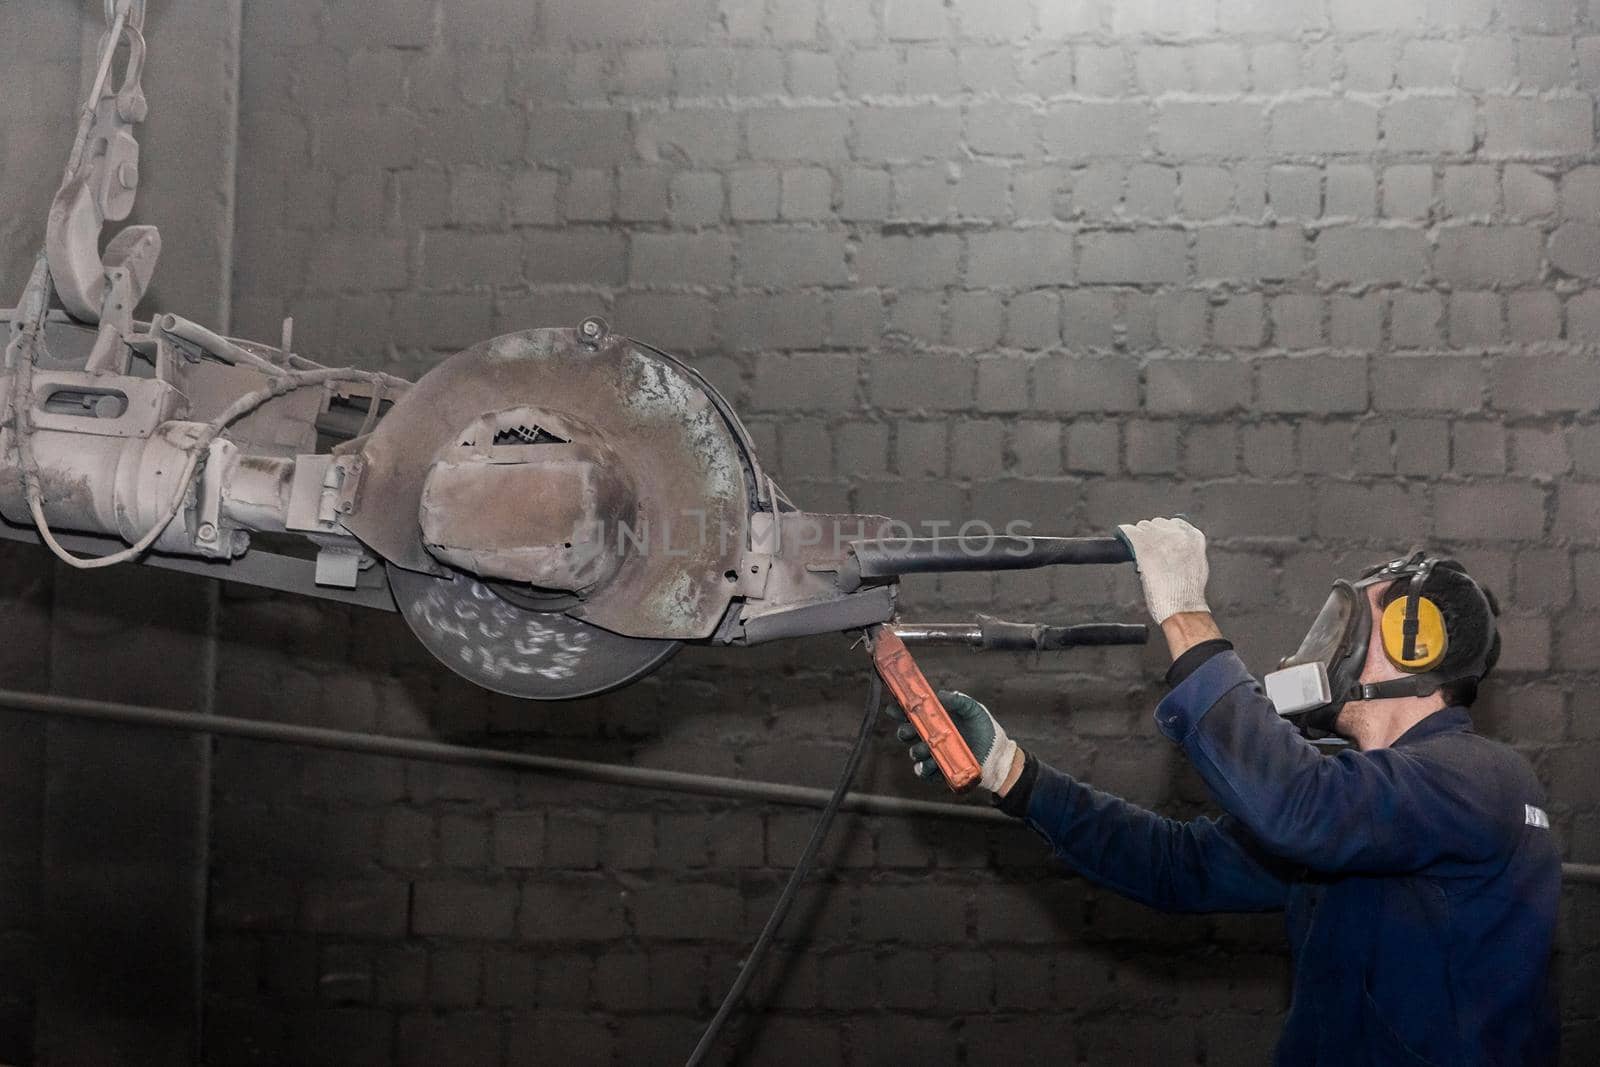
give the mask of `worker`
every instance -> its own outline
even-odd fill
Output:
[[[1293,964],[1293,998],[1274,1059],[1279,1064],[1546,1064],[1557,1060],[1558,1021],[1548,978],[1561,872],[1540,786],[1525,760],[1508,747],[1472,732],[1468,709],[1499,654],[1495,600],[1457,562],[1418,553],[1385,563],[1335,587],[1299,649],[1259,685],[1222,635],[1204,600],[1208,571],[1203,533],[1183,519],[1154,519],[1118,528],[1135,558],[1148,607],[1171,649],[1170,690],[1155,710],[1156,726],[1190,759],[1225,814],[1181,823],[1085,785],[1019,748],[982,704],[958,691],[939,694],[979,763],[996,805],[1046,838],[1058,858],[1092,881],[1154,908],[1179,912],[1285,912]],[[1349,745],[1331,756],[1304,735],[1314,731],[1337,732]],[[920,777],[940,777],[925,743],[909,748]],[[907,723],[897,734],[905,742],[918,737]]]

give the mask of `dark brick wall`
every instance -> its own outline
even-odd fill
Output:
[[[0,33],[0,69],[6,90],[0,109],[0,304],[9,307],[24,285],[43,234],[46,209],[59,178],[71,132],[61,133],[73,110],[79,64],[79,12],[64,5],[27,5],[5,12],[5,30]],[[35,717],[0,710],[0,914],[0,1063],[26,1063],[33,1053],[41,920],[40,865],[45,784],[45,724]],[[33,550],[0,542],[0,614],[7,636],[0,643],[0,687],[39,691],[49,688],[53,585],[51,567]],[[42,167],[32,156],[32,146],[43,141],[61,145],[60,161]]]
[[[0,946],[0,1062],[22,1064],[192,1063],[198,1046],[205,907],[209,740],[189,736],[100,727],[0,711],[0,742],[6,754],[0,824]],[[0,686],[205,710],[214,669],[209,634],[216,584],[137,568],[85,575],[55,567],[47,554],[5,543],[0,577],[6,635],[0,658]],[[152,43],[142,82],[154,107],[138,133],[142,148],[139,203],[130,221],[159,224],[167,250],[146,308],[157,305],[227,329],[238,64],[238,0],[151,0],[145,26]],[[0,305],[9,306],[21,294],[42,237],[47,210],[62,173],[103,24],[101,3],[51,0],[9,6],[0,24]]]
[[[1593,96],[1600,60],[1600,10],[1569,3],[1118,3],[781,0],[253,6],[247,16],[236,315],[266,337],[291,312],[308,346],[413,372],[482,335],[605,313],[626,330],[691,356],[738,404],[791,495],[809,507],[883,510],[912,520],[1028,518],[1049,531],[1100,533],[1116,521],[1184,509],[1213,535],[1212,603],[1257,667],[1293,642],[1333,576],[1420,538],[1456,547],[1507,603],[1507,654],[1481,720],[1537,762],[1573,859],[1600,860],[1593,717],[1582,696],[1599,668],[1581,622],[1598,597],[1600,304]],[[380,1063],[675,1059],[691,1045],[804,839],[811,814],[223,744],[218,758],[212,1048],[257,1040]],[[1270,1046],[1287,993],[1277,919],[1163,918],[1055,874],[1025,834],[850,818],[759,997],[762,1026],[738,1026],[740,1049],[756,1062],[986,1061],[985,1048],[1099,1061],[1246,1063]],[[422,731],[597,758],[824,784],[841,761],[866,675],[841,639],[741,654],[689,650],[651,683],[577,707],[524,707],[473,692],[411,650],[397,621],[255,599],[229,602],[219,696],[261,714]],[[984,696],[1023,742],[1100,785],[1178,814],[1203,810],[1203,792],[1148,724],[1158,651],[1045,659],[929,656],[929,672]],[[1131,574],[1066,574],[917,582],[908,607],[925,618],[994,607],[1056,619],[1139,617]],[[1566,969],[1573,1049],[1594,1048],[1599,975],[1574,961]],[[1595,890],[1571,889],[1563,950],[1573,959],[1600,934]],[[882,739],[864,775],[873,788],[915,792],[897,747]]]
[[[911,520],[1028,518],[1044,531],[1093,533],[1152,513],[1189,512],[1213,537],[1211,604],[1260,670],[1297,639],[1333,577],[1420,539],[1456,549],[1506,604],[1506,653],[1478,720],[1540,769],[1569,859],[1600,862],[1599,725],[1587,698],[1600,670],[1585,622],[1600,599],[1600,236],[1593,93],[1600,82],[1600,8],[1580,0],[1099,0],[393,0],[384,4],[291,0],[244,6],[234,328],[271,339],[288,313],[307,352],[415,373],[485,335],[606,313],[622,328],[693,358],[736,402],[785,487],[805,507],[880,510]],[[207,1054],[214,1063],[673,1062],[692,1045],[805,839],[809,813],[224,742],[215,751]],[[731,1043],[742,1062],[994,1062],[1000,1055],[1105,1062],[1256,1062],[1272,1044],[1288,992],[1278,919],[1159,916],[1058,874],[1023,833],[848,816]],[[216,706],[237,713],[823,785],[843,758],[865,684],[864,660],[837,638],[741,653],[687,650],[652,680],[606,699],[559,707],[524,706],[476,691],[425,658],[396,618],[239,593],[222,603]],[[929,674],[982,696],[1023,744],[1101,786],[1178,816],[1206,810],[1203,789],[1149,724],[1162,658],[1153,648],[1047,659],[928,655]],[[1133,574],[1115,572],[924,580],[907,586],[908,612],[926,619],[995,608],[1059,621],[1140,616]],[[1571,1060],[1592,1058],[1600,1038],[1600,894],[1575,886],[1565,896],[1561,958]],[[862,773],[866,787],[922,796],[886,735]]]
[[[25,1063],[31,1055],[39,964],[41,905],[39,893],[43,806],[45,794],[45,723],[37,717],[0,710],[0,874],[0,976],[0,1062]],[[0,686],[36,691],[48,689],[50,678],[52,575],[34,550],[5,543],[0,546],[0,588],[4,589],[3,609],[8,637],[0,646]]]

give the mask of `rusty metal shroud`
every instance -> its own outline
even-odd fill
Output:
[[[557,528],[594,523],[608,555],[618,556],[615,573],[567,610],[568,615],[626,636],[698,640],[714,633],[739,582],[725,576],[740,569],[748,544],[747,465],[739,443],[706,392],[678,368],[618,334],[585,345],[574,329],[544,329],[504,335],[452,356],[420,379],[359,448],[360,480],[353,511],[343,519],[343,526],[396,567],[442,576],[449,572],[424,543],[418,524],[466,495],[424,502],[424,487],[440,453],[456,447],[462,434],[486,414],[522,409],[550,414],[549,424],[571,435],[571,444],[605,451],[617,464],[612,476],[625,476],[633,490],[588,503],[551,493],[532,500],[517,495],[481,494],[473,500],[487,510],[437,517],[442,521],[471,521],[476,537],[477,573],[486,577],[525,578],[496,568],[544,523],[530,511],[564,509]],[[504,489],[507,471],[527,471],[521,482],[531,491],[550,484],[545,475],[566,449],[531,443],[522,459],[484,466],[480,478],[494,473]]]

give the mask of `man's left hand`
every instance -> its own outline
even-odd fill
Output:
[[[1003,794],[1008,781],[1014,777],[1014,764],[1018,756],[1018,748],[984,705],[960,691],[939,690],[936,696],[949,715],[953,724],[981,767],[981,787]],[[903,710],[891,701],[884,710],[902,723],[897,730],[897,739],[911,743],[908,750],[917,777],[934,781],[941,780],[943,776],[928,746],[909,722]]]

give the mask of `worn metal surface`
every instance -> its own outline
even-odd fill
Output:
[[[443,576],[449,570],[428,551],[420,534],[424,488],[433,465],[461,443],[484,418],[528,407],[563,419],[573,441],[611,450],[632,486],[633,522],[615,513],[601,516],[609,551],[620,555],[614,573],[568,613],[621,635],[691,640],[710,636],[726,611],[747,542],[747,487],[739,444],[704,390],[671,363],[618,336],[606,334],[586,345],[573,329],[545,329],[500,336],[451,357],[419,380],[357,449],[364,469],[354,508],[343,524],[373,550],[401,568]],[[503,519],[479,514],[488,537],[479,544],[453,546],[462,551],[504,549],[508,527]],[[509,510],[511,522],[530,505],[527,500],[484,498],[483,506]],[[573,512],[571,501],[540,500],[537,506]]]
[[[625,685],[654,670],[678,649],[681,642],[624,637],[557,612],[540,612],[513,605],[480,580],[457,572],[441,577],[388,565],[390,587],[403,617],[425,647],[455,672],[484,688],[518,697],[540,700],[574,699],[594,695]]]
[[[851,542],[886,537],[897,524],[881,515],[789,511],[756,513],[750,517],[752,549],[741,568],[740,592],[748,596],[737,617],[742,630],[727,637],[731,642],[752,644],[804,634],[852,629],[891,619],[894,611],[894,589],[846,593],[838,585],[838,570],[848,561]]]
[[[148,553],[140,562],[144,566],[354,605],[381,611],[397,611],[383,569],[374,567],[361,572],[355,588],[337,588],[317,585],[314,579],[315,561],[254,547],[245,555],[226,561]],[[122,539],[104,535],[56,534],[58,541],[69,550],[83,556],[105,555],[125,547]],[[41,539],[34,527],[15,525],[0,519],[0,540],[43,546]]]
[[[482,577],[528,583],[542,589],[587,594],[612,578],[623,561],[621,530],[638,526],[636,491],[624,460],[608,443],[606,429],[546,410],[520,406],[479,420],[457,446],[444,448],[425,479],[420,511],[423,542],[434,557]]]
[[[742,623],[736,637],[729,644],[753,645],[802,636],[859,629],[893,619],[896,611],[896,586],[886,585],[872,587],[850,595],[786,605]]]
[[[31,446],[42,489],[42,510],[51,525],[82,533],[114,533],[131,543],[157,522],[177,494],[193,498],[156,541],[155,550],[211,557],[237,555],[248,547],[247,530],[282,530],[288,496],[273,489],[291,474],[294,458],[316,448],[316,417],[326,405],[327,388],[294,390],[274,397],[232,424],[209,448],[207,460],[193,486],[179,480],[187,455],[203,426],[241,396],[269,383],[262,370],[181,354],[143,322],[126,321],[127,334],[53,317],[47,324],[30,379]],[[14,447],[15,424],[6,419],[13,401],[13,369],[0,376],[0,514],[16,524],[32,523]],[[230,342],[261,358],[273,350],[246,342]],[[93,366],[108,337],[113,356],[97,370]]]
[[[173,418],[184,406],[183,396],[169,383],[157,380],[105,375],[90,378],[81,372],[38,371],[33,375],[34,395],[38,402],[32,420],[37,431],[65,430],[71,433],[115,437],[145,437],[154,433],[160,424]]]

